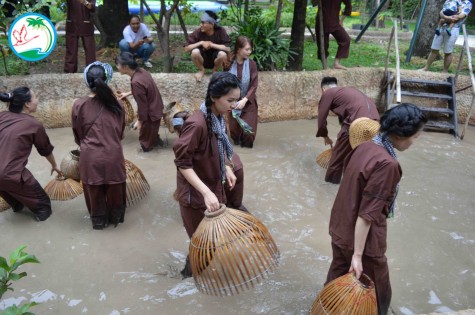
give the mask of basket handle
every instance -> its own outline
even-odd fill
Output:
[[[356,273],[354,272],[352,272],[352,274],[358,282],[358,284],[362,287],[366,289],[371,289],[375,288],[374,283],[370,277],[364,273],[362,273],[359,279],[356,279]]]
[[[207,209],[206,209],[205,213],[204,213],[206,217],[210,218],[218,216],[225,212],[227,209],[226,205],[221,203],[219,209],[213,212],[212,212]]]

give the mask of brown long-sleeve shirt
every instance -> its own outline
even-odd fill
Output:
[[[139,67],[132,76],[131,81],[131,90],[138,107],[138,117],[139,121],[145,121],[149,120],[153,122],[160,120],[163,114],[163,107],[164,107],[161,95],[158,88],[149,72]]]
[[[80,156],[79,167],[81,180],[86,184],[91,185],[114,184],[119,184],[126,181],[125,163],[121,141],[124,134],[125,125],[124,112],[119,115],[115,114],[103,107],[102,103],[96,99],[86,96],[75,101],[72,110],[72,125],[75,141],[80,147]]]
[[[221,175],[219,155],[218,142],[216,135],[211,130],[211,137],[209,137],[207,125],[203,112],[197,110],[186,120],[180,136],[175,142],[173,148],[175,155],[175,164],[177,168],[186,169],[192,168],[201,180],[216,196],[220,203],[225,203],[226,199],[224,190],[224,186],[221,181]],[[183,206],[201,209],[206,208],[203,197],[185,178],[178,170],[177,175],[177,190],[178,200]]]
[[[380,257],[386,252],[387,244],[387,226],[386,219],[389,211],[389,207],[395,195],[397,185],[402,175],[402,171],[398,162],[387,152],[385,148],[370,141],[361,144],[350,153],[347,158],[344,172],[344,176],[339,188],[331,213],[329,228],[333,243],[342,248],[354,251],[354,239],[355,226],[358,216],[371,222],[371,226],[367,236],[364,254],[371,257]]]
[[[249,62],[250,80],[247,92],[245,96],[248,100],[248,102],[242,111],[247,111],[251,109],[256,111],[257,105],[257,99],[256,94],[258,86],[258,70],[255,61],[250,59]],[[237,65],[237,76],[241,81],[242,79],[243,64],[236,63]]]
[[[340,21],[339,14],[340,16],[341,4],[344,3],[345,5],[345,9],[342,14],[346,16],[351,16],[352,8],[351,0],[322,0],[323,26],[325,33],[330,33],[338,29]],[[317,26],[318,24],[318,13],[317,15]]]
[[[25,113],[15,113],[8,111],[0,112],[0,150],[1,154],[0,163],[0,186],[6,185],[10,182],[19,183],[33,177],[31,173],[25,168],[28,162],[28,158],[34,145],[41,156],[47,156],[51,154],[54,148],[51,143],[44,127],[37,119]]]
[[[77,36],[92,35],[94,32],[94,28],[93,19],[91,13],[95,11],[96,0],[91,0],[87,1],[93,6],[89,9],[83,4],[81,4],[79,0],[67,0],[67,10],[66,31],[67,33],[77,35]]]
[[[350,87],[333,87],[324,92],[321,97],[318,108],[318,127],[316,137],[324,137],[328,136],[327,123],[327,118],[330,111],[331,110],[338,116],[341,123],[349,125],[354,120],[361,117],[366,117],[379,121],[379,114],[375,103],[368,97],[356,88]]]

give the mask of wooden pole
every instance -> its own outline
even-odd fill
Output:
[[[396,100],[397,104],[401,104],[401,94],[400,73],[400,61],[398,43],[398,37],[397,20],[394,20],[394,25],[395,33],[394,33],[396,61]]]
[[[468,66],[471,79],[472,87],[472,101],[467,117],[466,116],[464,127],[460,136],[460,139],[463,140],[466,128],[468,125],[468,123],[473,112],[474,104],[475,106],[475,78],[473,73],[472,64],[472,60],[469,48],[468,42],[468,38],[465,24],[463,24],[462,27],[464,35],[464,46],[466,50]],[[455,115],[458,113],[454,113]]]
[[[324,42],[324,38],[323,19],[322,0],[318,0],[318,11],[319,25],[319,29],[320,31],[318,35],[318,39],[320,43],[320,55],[323,67],[324,70],[328,69],[327,61],[325,53]]]

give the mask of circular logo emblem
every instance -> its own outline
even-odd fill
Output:
[[[38,61],[47,57],[53,50],[55,46],[57,37],[56,31],[51,21],[46,17],[40,14],[34,13],[28,13],[20,16],[11,24],[8,36],[8,41],[11,49],[18,57],[27,61]]]

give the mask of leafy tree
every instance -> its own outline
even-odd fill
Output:
[[[439,13],[443,6],[444,0],[432,0],[427,2],[426,9],[420,27],[414,47],[415,47],[413,55],[421,57],[426,57],[430,51],[431,44],[434,36],[434,31],[437,25],[439,18]]]
[[[307,0],[295,0],[292,26],[291,33],[290,45],[290,49],[296,53],[293,55],[289,54],[288,59],[288,69],[291,70],[298,71],[302,69],[303,55],[305,36],[306,21],[306,16]]]

